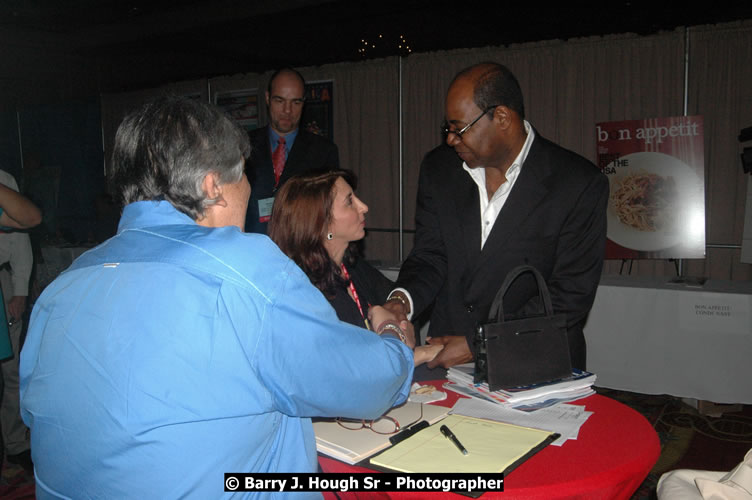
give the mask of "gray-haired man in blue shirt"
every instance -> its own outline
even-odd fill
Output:
[[[22,413],[31,430],[38,498],[218,498],[224,493],[223,472],[316,472],[317,462],[311,416],[374,418],[406,399],[412,377],[414,334],[379,307],[370,312],[380,335],[339,322],[328,302],[301,271],[266,236],[242,233],[250,187],[242,169],[249,150],[247,135],[211,105],[188,100],[162,98],[126,118],[117,133],[110,181],[124,207],[117,235],[82,256],[47,288],[35,305],[21,360]]]

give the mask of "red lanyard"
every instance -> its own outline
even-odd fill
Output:
[[[348,287],[352,296],[352,297],[356,304],[363,319],[367,329],[371,330],[368,318],[364,314],[359,297],[349,274],[343,263],[341,267],[344,277],[349,283]]]

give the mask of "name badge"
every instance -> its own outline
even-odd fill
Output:
[[[273,204],[274,200],[274,197],[271,197],[259,200],[258,199],[259,222],[268,222],[270,219]]]

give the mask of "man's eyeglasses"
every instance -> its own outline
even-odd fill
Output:
[[[337,418],[336,422],[342,427],[349,430],[358,430],[366,428],[378,434],[387,435],[395,434],[401,430],[406,429],[421,421],[423,417],[423,404],[420,405],[420,414],[418,418],[408,424],[403,426],[394,418],[386,415],[374,420],[357,420],[342,418]]]
[[[454,134],[461,140],[464,133],[466,132],[485,115],[490,111],[494,109],[500,105],[494,105],[486,108],[479,116],[466,126],[459,130],[452,130],[448,122],[444,121],[441,127],[442,134],[446,138],[450,133]]]

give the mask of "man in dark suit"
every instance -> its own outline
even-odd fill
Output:
[[[507,273],[520,264],[536,266],[546,280],[555,312],[567,314],[567,328],[573,367],[584,368],[586,360],[585,340],[582,330],[599,282],[605,247],[608,180],[591,162],[541,137],[525,119],[522,94],[517,80],[506,67],[493,63],[483,63],[459,72],[449,88],[445,104],[445,144],[428,153],[421,166],[416,211],[416,235],[414,247],[401,269],[396,288],[386,305],[396,313],[419,314],[435,301],[430,321],[429,342],[446,346],[428,366],[445,368],[474,359],[472,337],[476,324],[486,322],[492,301]],[[504,300],[504,312],[516,314],[537,310],[537,289],[531,275],[517,279]]]
[[[287,179],[296,174],[311,170],[339,168],[338,147],[328,139],[298,128],[304,104],[304,81],[300,73],[290,68],[284,68],[274,73],[270,79],[265,97],[270,119],[270,125],[254,130],[249,134],[252,148],[251,156],[246,163],[246,174],[252,186],[252,192],[247,211],[245,231],[266,234],[268,222],[275,193]]]

